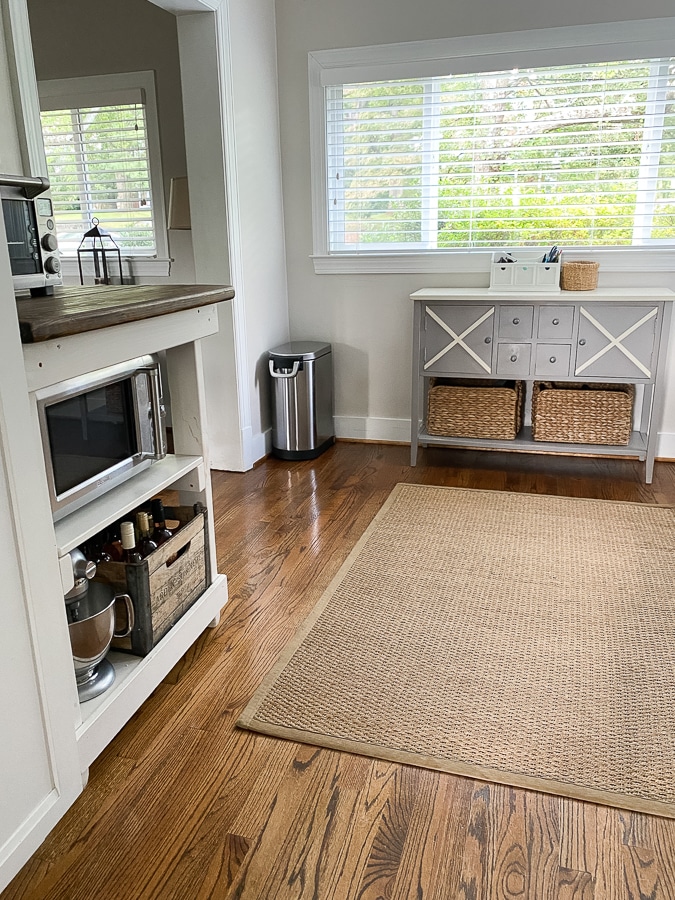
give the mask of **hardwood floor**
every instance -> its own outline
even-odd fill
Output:
[[[288,463],[270,459],[247,474],[213,473],[219,568],[229,577],[230,599],[217,630],[208,630],[91,768],[88,788],[1,897],[5,900],[134,900],[138,898],[250,900],[349,900],[510,900],[517,897],[532,900],[675,900],[675,822],[268,738],[234,728],[239,713],[394,486],[399,481],[601,498],[675,505],[675,464],[657,463],[653,486],[642,483],[643,465],[630,461],[432,450],[422,451],[420,465],[410,469],[408,447],[339,443],[314,462]]]

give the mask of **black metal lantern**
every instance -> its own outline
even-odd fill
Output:
[[[79,246],[77,252],[80,282],[84,286],[84,279],[82,261],[90,256],[93,262],[95,284],[111,284],[111,260],[116,260],[117,268],[121,285],[122,281],[122,266],[120,249],[110,234],[106,231],[99,227],[99,221],[95,216],[92,220],[92,228],[85,233]]]

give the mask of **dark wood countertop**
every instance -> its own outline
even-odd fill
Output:
[[[35,343],[145,319],[232,299],[235,293],[231,286],[204,285],[149,285],[117,286],[97,285],[84,287],[79,286],[56,288],[53,296],[47,297],[18,299],[17,308],[22,343]]]

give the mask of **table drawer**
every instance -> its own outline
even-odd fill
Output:
[[[538,330],[538,338],[546,340],[560,340],[572,339],[574,315],[574,306],[547,306],[540,307]]]
[[[570,371],[571,349],[571,345],[559,344],[538,344],[536,348],[535,363],[535,375],[540,378],[559,378],[568,376]]]
[[[531,344],[507,344],[506,343],[498,345],[497,358],[497,375],[513,378],[526,377],[530,371]]]
[[[499,313],[498,337],[505,339],[526,340],[532,337],[534,311],[534,307],[530,306],[509,306],[500,306]]]

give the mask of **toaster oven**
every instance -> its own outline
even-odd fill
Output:
[[[15,293],[30,292],[34,297],[53,294],[54,286],[62,284],[61,269],[51,195],[48,179],[5,174],[0,176],[0,196],[11,269]]]

